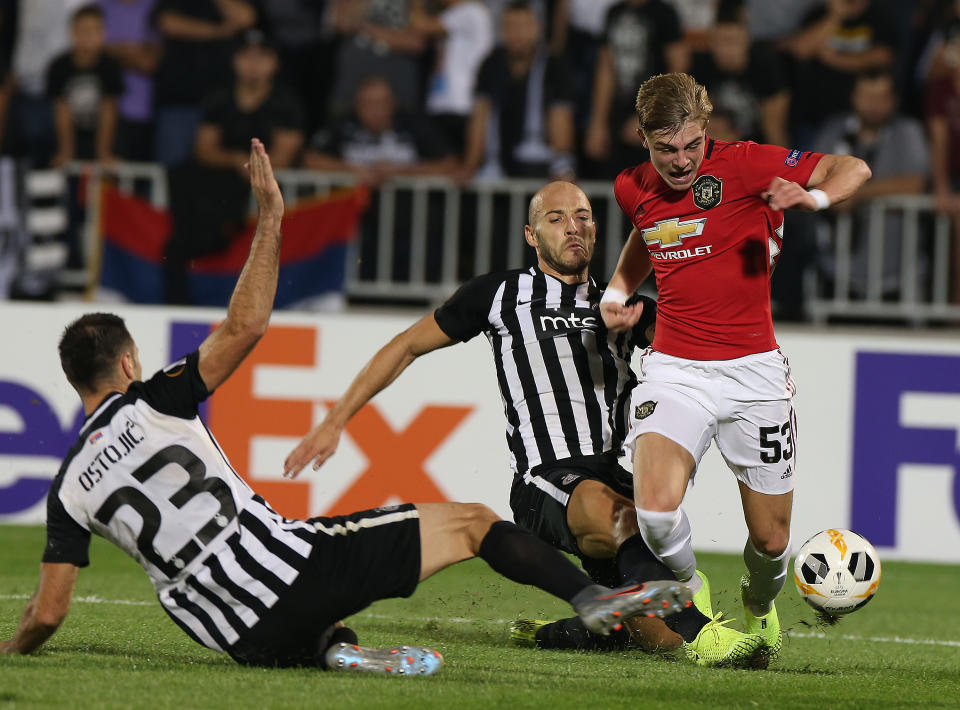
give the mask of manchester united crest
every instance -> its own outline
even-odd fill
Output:
[[[699,208],[704,210],[712,208],[716,206],[721,202],[722,196],[722,180],[707,174],[698,177],[693,184],[692,191],[694,204]]]
[[[658,402],[652,401],[647,401],[635,407],[635,418],[641,420],[646,418],[654,412]]]

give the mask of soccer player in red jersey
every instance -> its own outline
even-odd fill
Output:
[[[747,632],[763,637],[767,660],[780,651],[781,631],[773,601],[785,582],[790,553],[790,522],[796,463],[795,419],[791,399],[795,389],[788,365],[775,340],[770,307],[769,274],[781,250],[784,209],[818,210],[849,197],[872,175],[866,163],[854,157],[804,152],[750,142],[726,142],[711,139],[706,132],[712,108],[705,88],[685,73],[653,76],[640,87],[636,103],[640,133],[650,153],[650,161],[623,171],[615,182],[616,199],[634,225],[600,308],[610,330],[625,330],[640,317],[640,307],[624,303],[653,269],[659,294],[654,344],[642,356],[631,404],[630,432],[625,445],[632,451],[638,524],[646,542],[676,574],[696,590],[700,586],[690,539],[690,525],[679,505],[703,455],[713,439],[738,481],[748,536],[744,552],[747,573],[741,582]],[[722,638],[727,631],[717,620],[712,638],[704,633],[704,644],[687,646],[688,656],[705,665],[720,662],[737,665],[749,660]]]

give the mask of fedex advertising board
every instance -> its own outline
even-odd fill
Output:
[[[419,315],[323,314],[275,314],[270,330],[242,367],[205,403],[203,415],[236,469],[283,514],[292,517],[346,512],[401,501],[479,501],[508,518],[510,482],[502,406],[489,347],[483,338],[426,355],[360,412],[347,427],[336,455],[318,472],[306,471],[293,482],[280,477],[283,458],[340,395],[363,364],[395,334],[410,325]],[[821,529],[848,526],[869,538],[885,556],[960,562],[960,344],[949,338],[918,338],[916,334],[783,330],[778,337],[798,383],[798,460],[793,526],[794,546]],[[0,313],[9,333],[0,364],[0,522],[43,522],[46,489],[82,421],[79,401],[60,371],[56,345],[63,326],[90,306],[3,304]],[[702,463],[685,505],[692,523],[696,548],[729,551],[742,550],[745,535],[736,483],[714,448]],[[112,309],[124,317],[139,346],[145,372],[156,370],[197,347],[223,315],[223,311],[122,306]]]

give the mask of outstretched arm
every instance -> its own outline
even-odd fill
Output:
[[[872,173],[867,163],[860,159],[851,156],[828,154],[821,158],[805,187],[778,177],[774,178],[768,189],[762,196],[774,210],[795,209],[809,211],[815,211],[849,198],[865,182],[871,177]]]
[[[79,568],[70,563],[42,563],[40,581],[36,592],[27,603],[16,631],[12,639],[8,641],[0,641],[0,654],[28,654],[39,648],[45,641],[53,635],[68,613]]]
[[[281,237],[280,228],[283,211],[283,198],[274,176],[269,157],[262,143],[257,139],[252,139],[249,166],[251,186],[259,208],[258,224],[251,244],[250,253],[239,277],[229,304],[226,319],[199,347],[199,372],[208,389],[212,391],[230,376],[263,335],[268,326],[277,286]]]
[[[323,421],[308,434],[285,460],[283,474],[290,478],[296,477],[303,468],[311,462],[315,471],[336,451],[343,428],[356,412],[373,397],[391,383],[419,356],[456,342],[444,333],[431,313],[422,318],[409,328],[396,336],[376,354],[357,375],[342,397],[329,411]]]

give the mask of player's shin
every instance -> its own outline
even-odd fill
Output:
[[[665,512],[647,510],[637,507],[636,512],[641,535],[649,548],[665,565],[671,569],[678,580],[691,586],[693,593],[699,590],[699,580],[695,575],[696,561],[691,542],[691,528],[688,518],[682,509]]]
[[[558,551],[530,533],[507,521],[499,521],[494,523],[482,541],[477,554],[499,573],[515,582],[532,585],[569,602],[579,593],[594,583],[587,576]]]
[[[637,534],[625,541],[617,551],[617,564],[623,578],[624,583],[637,582],[653,579],[673,579],[677,577],[672,570],[659,560],[646,543],[641,534]],[[710,621],[696,606],[692,606],[664,620],[668,628],[681,635],[685,641],[692,641],[703,627]],[[692,581],[696,580],[699,586],[703,581],[695,574],[687,584],[694,593]]]
[[[769,613],[773,601],[783,587],[787,576],[791,550],[791,545],[789,541],[784,551],[776,557],[769,556],[757,550],[753,543],[748,539],[744,549],[743,556],[748,573],[748,581],[744,591],[744,602],[752,613],[757,616],[762,616]]]

